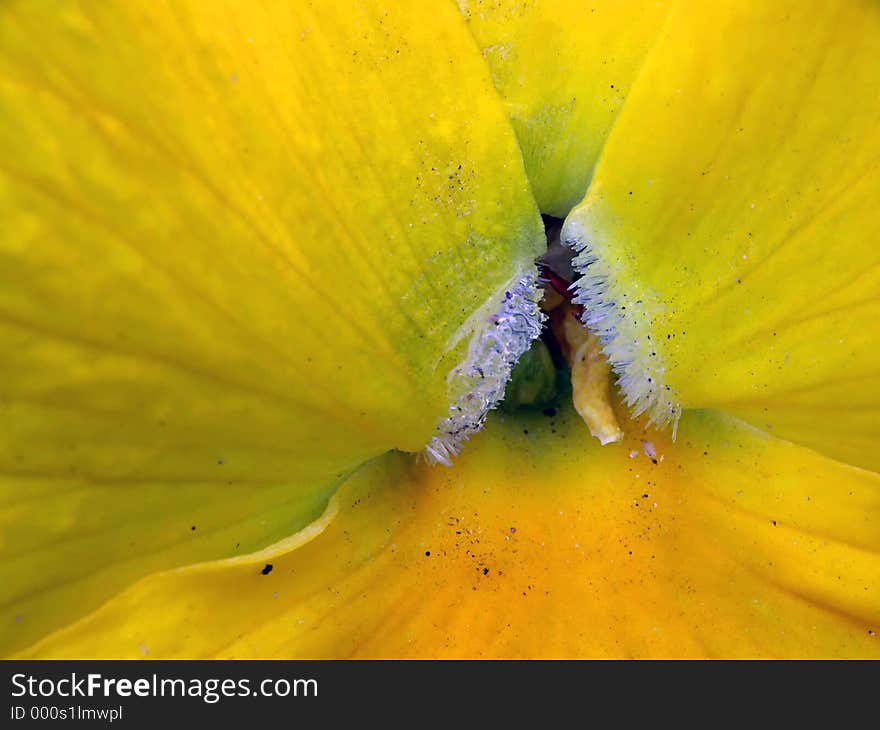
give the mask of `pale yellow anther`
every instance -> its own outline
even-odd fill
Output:
[[[588,331],[579,320],[576,308],[568,303],[554,311],[552,319],[553,331],[562,348],[571,369],[572,398],[576,410],[588,427],[591,433],[603,445],[619,441],[624,435],[618,423],[611,405],[609,383],[611,368],[601,348],[597,337]]]

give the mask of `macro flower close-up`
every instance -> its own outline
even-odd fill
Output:
[[[0,647],[4,658],[880,658],[880,5],[876,1],[612,0],[259,0],[6,0],[0,4]]]

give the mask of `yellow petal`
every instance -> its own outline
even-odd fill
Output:
[[[716,408],[738,414],[760,427],[858,465],[880,468],[880,358],[876,324],[880,315],[880,248],[875,244],[880,221],[880,69],[875,41],[880,35],[880,8],[877,3],[690,3],[677,6],[645,64],[608,139],[587,196],[569,218],[563,233],[572,244],[585,249],[579,265],[587,274],[582,284],[592,326],[600,331],[630,400],[662,422],[679,412],[677,407]]]
[[[672,2],[642,2],[638,0],[599,0],[586,5],[578,0],[496,0],[490,3],[479,0],[457,0],[491,70],[495,84],[504,101],[519,141],[529,179],[541,211],[563,218],[584,196],[601,149],[651,48],[662,27]]]
[[[677,442],[627,423],[625,441],[601,448],[572,409],[554,416],[498,417],[474,439],[453,469],[430,468],[403,455],[390,455],[363,468],[337,495],[339,515],[295,539],[300,548],[182,569],[144,579],[91,616],[22,653],[28,657],[138,656],[231,657],[718,657],[880,657],[880,477],[764,435],[733,420],[706,412],[685,414]]]
[[[446,377],[461,349],[446,352],[473,312],[531,261],[543,237],[513,135],[488,73],[455,6],[440,5],[427,25],[420,2],[362,2],[342,12],[336,5],[218,1],[150,2],[103,3],[10,2],[0,9],[0,535],[0,649],[21,646],[100,604],[105,598],[147,571],[256,549],[302,527],[319,515],[336,483],[364,460],[389,448],[420,449],[447,408]]]

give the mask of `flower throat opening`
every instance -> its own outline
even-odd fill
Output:
[[[538,262],[543,296],[539,305],[547,317],[541,333],[513,370],[501,407],[508,412],[522,409],[551,408],[569,398],[592,434],[604,445],[618,441],[624,436],[611,405],[610,390],[611,368],[603,353],[598,338],[583,325],[584,307],[574,302],[579,277],[573,266],[574,251],[561,243],[560,236],[563,220],[543,216],[548,251]]]
[[[597,338],[582,325],[583,307],[572,300],[578,277],[572,266],[573,251],[560,242],[562,220],[544,216],[547,251],[534,265],[517,277],[488,303],[486,311],[477,312],[463,329],[462,336],[470,337],[466,358],[448,375],[449,413],[438,424],[435,434],[423,452],[428,461],[449,466],[469,438],[481,428],[490,410],[498,406],[507,413],[527,409],[550,409],[569,398],[593,435],[604,445],[620,440],[623,435],[611,406],[609,388],[611,370]]]

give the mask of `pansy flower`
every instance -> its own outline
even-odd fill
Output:
[[[11,0],[0,7],[0,640],[5,657],[855,657],[880,655],[880,296],[880,6],[873,2],[576,2],[191,0],[76,3]]]

